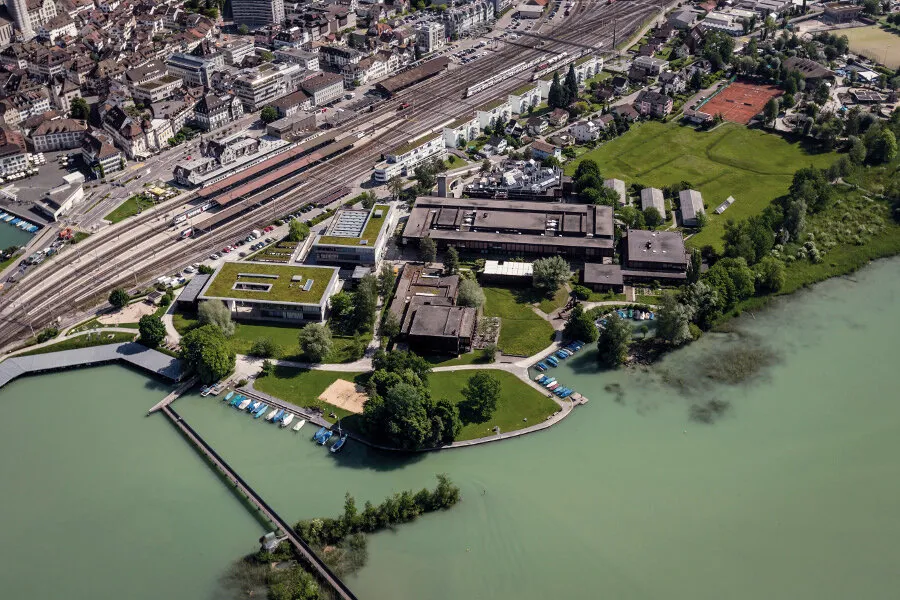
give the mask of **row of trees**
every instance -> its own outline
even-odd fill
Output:
[[[553,78],[548,94],[548,106],[553,109],[560,108],[567,109],[578,97],[578,84],[573,64],[570,64],[564,81],[560,80],[559,71],[555,72]]]
[[[619,198],[617,193],[604,185],[604,180],[597,162],[591,159],[585,159],[578,164],[574,177],[574,184],[576,192],[583,198],[590,203],[598,205],[617,206]]]

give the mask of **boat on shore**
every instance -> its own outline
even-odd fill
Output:
[[[293,431],[297,432],[298,431],[306,424],[306,420],[304,419],[300,419],[297,424],[293,426]]]
[[[343,434],[330,448],[330,452],[335,453],[339,452],[342,449],[346,442],[347,434]]]
[[[283,418],[280,424],[281,428],[288,427],[293,420],[295,415],[292,413],[287,413]]]

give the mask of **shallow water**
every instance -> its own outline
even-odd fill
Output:
[[[287,520],[339,513],[345,491],[375,503],[396,490],[434,485],[434,474],[445,472],[462,488],[463,500],[456,508],[371,537],[368,566],[347,581],[360,598],[392,600],[481,598],[752,599],[894,598],[899,587],[900,485],[895,464],[900,447],[900,403],[896,402],[894,348],[899,337],[900,260],[881,262],[849,279],[828,282],[736,324],[742,333],[710,336],[648,370],[599,373],[589,353],[571,358],[553,374],[592,400],[550,431],[498,444],[400,459],[350,444],[336,457],[310,441],[311,425],[295,434],[237,412],[213,398],[185,397],[175,407]],[[112,367],[19,381],[0,393],[0,403],[34,402],[45,410],[10,410],[0,432],[1,474],[17,488],[14,510],[0,513],[1,530],[21,529],[13,542],[6,535],[0,545],[13,564],[0,563],[0,583],[12,578],[20,591],[45,559],[46,545],[18,523],[49,513],[79,526],[58,538],[68,552],[77,552],[101,573],[159,597],[197,598],[212,592],[218,569],[252,547],[259,528],[162,418],[141,416],[161,393],[143,389],[143,379],[128,370]],[[750,346],[774,358],[773,365],[743,384],[726,386],[705,379],[705,367],[732,349]],[[731,404],[713,425],[690,420],[689,406],[712,399]],[[134,540],[146,545],[146,562],[126,560],[116,550]],[[84,574],[66,568],[65,583],[77,586],[72,598],[93,587]],[[58,470],[71,471],[76,482],[49,490],[47,481]],[[84,487],[83,477],[105,482],[108,500]],[[159,506],[171,503],[172,523],[159,518]],[[62,453],[36,446],[37,438],[67,449]],[[128,394],[98,392],[111,380]],[[153,526],[137,527],[132,521],[144,513]],[[59,389],[69,390],[66,402],[51,399]],[[55,498],[48,510],[37,510],[48,494]],[[206,554],[196,557],[199,536]],[[57,420],[78,426],[52,426]]]
[[[9,225],[8,223],[0,222],[0,250],[1,250],[13,245],[20,246],[24,245],[29,241],[33,234],[24,231],[15,226]]]

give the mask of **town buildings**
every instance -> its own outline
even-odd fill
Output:
[[[46,152],[80,148],[88,128],[84,121],[73,119],[56,119],[43,122],[28,133],[28,138],[35,152]]]
[[[284,64],[264,63],[258,67],[242,70],[240,76],[234,80],[233,87],[234,93],[243,104],[245,111],[255,112],[272,101],[296,89],[302,71],[297,64]]]
[[[435,158],[442,160],[446,153],[446,149],[443,134],[437,133],[423,136],[400,146],[384,154],[384,160],[375,165],[373,177],[376,182],[384,183],[396,175],[405,175],[411,173],[415,167]]]
[[[217,95],[210,93],[202,96],[194,107],[193,114],[193,120],[200,128],[206,131],[217,129],[240,118],[244,113],[243,105],[239,98],[230,94]]]
[[[273,24],[280,24],[285,19],[285,12],[283,0],[232,0],[232,9],[233,19],[236,24],[244,24],[250,26],[255,26]]]
[[[705,212],[702,196],[698,191],[690,189],[679,192],[679,199],[682,217],[682,220],[685,226],[697,226],[699,223],[699,215]]]

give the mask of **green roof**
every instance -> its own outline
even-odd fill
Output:
[[[499,107],[506,103],[507,103],[507,98],[499,98],[485,104],[481,106],[478,110],[487,112]]]
[[[532,90],[536,89],[537,84],[533,82],[521,86],[510,93],[512,95],[517,95],[515,96],[521,95]]]
[[[457,119],[450,124],[445,127],[451,129],[455,129],[473,121],[474,117],[462,117]]]
[[[574,62],[574,66],[579,66],[593,59],[594,57],[595,56],[589,54],[580,58]]]
[[[319,304],[336,270],[328,267],[278,265],[252,262],[226,262],[214,275],[201,295],[202,298],[215,298],[295,303],[302,304]],[[245,283],[270,284],[271,288],[267,291],[236,290],[232,287],[239,281]],[[310,279],[314,281],[309,291],[303,291],[304,284]]]
[[[442,136],[442,133],[438,133],[430,136],[423,136],[414,140],[410,141],[395,148],[392,153],[395,155],[401,155],[425,144],[425,143]]]
[[[360,237],[328,236],[321,236],[316,242],[316,244],[325,244],[355,246],[359,246],[361,240],[367,240],[367,246],[374,247],[380,232],[387,218],[390,206],[386,205],[374,205],[371,211],[367,222]],[[381,210],[382,214],[379,218],[374,215],[377,210]]]

